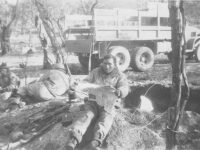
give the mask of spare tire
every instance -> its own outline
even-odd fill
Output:
[[[129,67],[131,56],[130,58],[130,54],[128,50],[129,49],[124,48],[126,47],[118,46],[113,46],[115,47],[110,47],[108,51],[108,54],[110,54],[116,57],[117,59],[118,65],[117,63],[119,70],[124,71]]]
[[[147,47],[139,47],[135,48],[132,52],[131,60],[131,64],[130,64],[133,70],[138,71],[146,71],[152,67],[154,63],[154,55],[151,49]]]
[[[80,63],[84,68],[88,68],[89,62],[89,56],[85,56],[81,54],[79,54],[78,58]],[[93,55],[92,54],[91,61],[91,69],[93,69],[99,67],[99,66],[101,62],[101,61],[97,56]]]
[[[195,51],[195,60],[198,62],[200,62],[200,44]]]

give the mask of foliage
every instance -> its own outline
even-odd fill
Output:
[[[0,4],[0,5],[2,12],[0,20],[0,27],[1,25],[0,36],[1,47],[2,51],[1,54],[4,55],[11,51],[10,41],[10,37],[13,29],[13,23],[17,21],[19,16],[17,15],[18,9],[18,0],[16,0],[15,3],[8,3],[7,1],[3,1],[5,2]]]
[[[200,14],[199,10],[200,6],[200,2],[198,1],[185,1],[184,4],[185,11],[187,23],[188,21],[190,24],[197,25],[199,28],[200,26],[200,21],[199,23],[200,16],[199,18]]]
[[[35,17],[34,15],[36,10],[34,6],[33,8],[32,2],[29,0],[25,0],[27,1],[24,1],[20,3],[19,2],[18,10],[18,14],[19,18],[17,26],[17,31],[20,31],[21,34],[28,33],[29,33],[31,28],[33,28],[34,22],[34,17]]]
[[[17,11],[15,15],[16,7],[16,5],[11,4],[6,1],[3,2],[5,3],[1,3],[0,6],[0,15],[1,25],[7,25],[13,18],[17,13]]]

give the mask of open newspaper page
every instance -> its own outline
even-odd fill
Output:
[[[88,83],[83,82],[78,85],[78,88],[84,91],[87,91],[89,95],[90,94],[94,95],[96,97],[93,99],[89,99],[95,101],[101,106],[104,106],[104,109],[109,113],[111,112],[113,107],[114,107],[115,102],[117,99],[117,98],[114,92],[115,92],[115,88],[111,87],[112,86],[99,85]]]

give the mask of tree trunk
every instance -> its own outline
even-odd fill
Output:
[[[51,69],[52,67],[51,62],[50,64],[50,60],[48,56],[47,47],[48,44],[47,35],[42,23],[41,19],[36,15],[35,18],[35,25],[39,32],[39,38],[42,46],[43,54],[43,69]]]
[[[10,40],[11,33],[10,26],[4,26],[2,27],[1,38],[1,45],[2,53],[0,54],[4,55],[10,52],[11,51]]]
[[[11,51],[10,40],[10,35],[11,37],[13,23],[17,16],[17,12],[18,0],[17,0],[16,4],[12,9],[11,13],[9,13],[13,16],[11,16],[11,20],[9,21],[7,25],[3,25],[3,24],[0,20],[1,30],[2,30],[1,33],[0,37],[1,43],[2,55],[4,55],[10,52]]]
[[[176,132],[175,132],[178,128],[177,112],[180,106],[181,92],[181,84],[182,80],[181,71],[181,62],[182,56],[181,51],[182,49],[180,41],[181,41],[181,26],[182,28],[180,14],[180,8],[179,10],[180,3],[175,1],[169,1],[170,19],[171,24],[171,28],[172,34],[171,32],[172,40],[172,78],[171,97],[170,107],[175,107],[175,109],[170,109],[169,113],[168,114],[168,120],[169,118],[168,126],[166,134],[167,138],[166,139],[166,149],[173,150],[171,149],[175,149],[176,145]],[[170,5],[171,2],[171,7]]]
[[[43,6],[43,4],[37,0],[32,0],[33,2],[36,6],[39,12],[40,19],[42,20],[42,24],[43,24],[47,34],[50,39],[54,54],[56,58],[56,63],[62,63],[63,61],[61,55],[61,46],[56,38],[56,33],[54,28],[54,24],[53,24],[51,19],[49,18],[48,14]]]
[[[185,74],[185,66],[184,68],[185,61],[183,56],[185,52],[185,39],[184,41],[183,40],[185,36],[185,23],[183,7],[183,1],[175,0],[176,1],[171,1],[169,0],[170,18],[171,26],[172,34],[171,32],[172,40],[172,79],[171,96],[170,109],[168,114],[168,122],[166,132],[166,149],[170,150],[175,149],[176,149],[177,144],[176,137],[176,130],[177,132],[179,126],[179,122],[182,116],[186,104],[189,97],[189,90],[187,80],[187,78]],[[182,83],[182,77],[183,77],[185,85],[185,89],[186,93],[183,98],[181,97],[182,89],[181,87]],[[184,44],[182,47],[182,41]],[[175,109],[171,109],[173,107]]]
[[[56,63],[60,63],[64,62],[62,60],[62,58],[60,53],[61,47],[59,43],[56,38],[54,30],[52,33],[52,30],[46,21],[43,20],[43,24],[47,34],[48,34],[48,36],[50,39],[54,53],[54,54],[56,58]]]
[[[44,58],[43,61],[43,69],[52,69],[52,66],[50,62],[48,61],[50,61],[47,54],[47,51],[44,47],[43,49]]]

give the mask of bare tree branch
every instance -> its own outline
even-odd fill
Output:
[[[90,10],[90,14],[93,14],[94,7],[98,4],[99,0],[96,0],[94,4],[91,6]]]
[[[61,46],[57,39],[56,38],[56,33],[53,22],[52,21],[52,20],[49,15],[47,11],[44,7],[42,3],[37,0],[32,0],[36,6],[39,12],[39,16],[41,19],[43,23],[43,25],[45,29],[47,34],[50,39],[53,50],[53,52],[56,58],[56,62],[62,62],[61,51]]]
[[[180,10],[182,14],[182,22],[183,26],[182,29],[183,33],[182,34],[184,42],[182,49],[183,47],[183,54],[182,54],[184,58],[182,60],[182,70],[181,70],[182,72],[184,84],[185,84],[184,89],[182,101],[181,106],[181,115],[183,115],[183,112],[185,108],[186,104],[188,101],[190,93],[190,91],[187,78],[186,74],[185,65],[185,55],[187,46],[186,41],[185,31],[186,23],[185,13],[183,3],[183,1],[181,0],[180,6]]]
[[[59,37],[60,37],[62,41],[62,45],[64,45],[65,41],[65,38],[63,36],[64,33],[62,28],[60,24],[60,19],[63,19],[61,18],[58,20],[56,21],[58,28],[59,33]]]
[[[17,15],[17,12],[18,0],[17,1],[14,7],[12,8],[14,9],[12,18],[10,22],[8,23],[7,27],[11,26],[11,25],[14,21]]]
[[[85,14],[87,14],[87,9],[85,8],[83,0],[81,0],[81,6]]]

